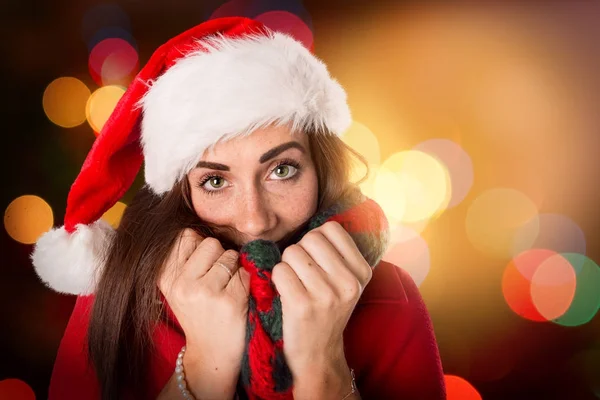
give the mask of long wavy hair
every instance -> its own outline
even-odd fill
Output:
[[[97,376],[102,400],[120,399],[127,390],[132,390],[136,398],[144,398],[149,361],[154,350],[152,339],[153,327],[159,322],[164,311],[162,303],[156,301],[161,296],[157,284],[167,257],[184,228],[191,228],[203,236],[214,236],[219,227],[211,226],[201,221],[193,209],[188,181],[185,177],[163,196],[158,196],[145,186],[140,189],[126,209],[107,252],[105,266],[98,283],[88,331],[88,352]],[[362,182],[368,175],[368,164],[365,158],[344,143],[341,139],[330,133],[305,132],[308,136],[309,144],[318,179],[318,211],[328,207],[338,199],[354,184]],[[352,163],[357,161],[365,165],[367,172],[359,182],[350,182]]]

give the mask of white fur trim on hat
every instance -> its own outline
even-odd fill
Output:
[[[76,231],[70,234],[63,227],[50,230],[38,239],[31,257],[36,273],[47,286],[55,291],[67,294],[86,295],[94,293],[103,268],[106,250],[114,234],[113,227],[103,220],[99,220],[88,226],[82,224],[76,225]]]
[[[204,151],[220,140],[247,135],[256,129],[271,124],[289,124],[293,131],[308,129],[325,130],[340,135],[351,125],[351,117],[344,89],[330,75],[326,66],[299,42],[287,35],[275,31],[268,34],[254,34],[231,39],[219,34],[198,42],[199,48],[182,57],[160,77],[150,84],[149,89],[138,105],[143,107],[141,139],[144,153],[146,182],[158,195],[168,191],[196,165]]]

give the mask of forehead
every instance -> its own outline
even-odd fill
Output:
[[[237,137],[224,141],[220,141],[214,145],[203,154],[202,160],[206,160],[215,158],[224,159],[233,159],[240,157],[256,155],[260,156],[267,151],[281,144],[293,141],[300,143],[305,149],[306,155],[310,155],[309,142],[307,134],[300,132],[294,132],[286,126],[270,126],[254,130],[250,135]]]

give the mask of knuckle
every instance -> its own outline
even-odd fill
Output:
[[[278,280],[279,277],[283,271],[282,270],[283,267],[281,267],[282,263],[277,263],[273,268],[271,272],[271,279],[274,280]]]
[[[277,263],[273,268],[271,274],[271,280],[274,282],[279,282],[284,276],[288,274],[290,266],[285,262],[281,262]]]
[[[365,268],[365,275],[364,279],[365,285],[369,283],[371,280],[373,276],[373,270],[370,265],[367,264],[367,268]]]
[[[300,245],[296,244],[292,244],[285,249],[282,255],[282,260],[287,260],[291,258],[289,257],[294,257],[294,255],[298,255],[302,250]]]
[[[343,227],[336,221],[326,221],[321,227],[323,231],[328,232],[332,232],[339,231],[341,228],[343,231]]]
[[[196,231],[191,228],[185,228],[184,230],[183,228],[182,235],[181,233],[182,238],[193,238],[196,236],[198,236],[196,232]]]
[[[223,249],[220,243],[216,238],[212,237],[208,237],[204,239],[203,239],[199,247],[200,248],[204,251],[212,253],[216,253],[220,254],[223,253]]]
[[[324,292],[321,298],[321,305],[327,309],[333,309],[338,302],[337,296],[331,291]]]
[[[190,228],[185,228],[182,232],[180,236],[180,243],[185,243],[194,244],[196,245],[202,241],[202,239],[200,235],[194,230]]]
[[[234,265],[236,264],[238,260],[239,254],[237,251],[233,250],[226,250],[221,256],[219,261],[229,265]]]
[[[312,245],[317,243],[323,239],[323,235],[319,232],[313,230],[309,232],[302,238],[301,243],[306,244]]]
[[[349,282],[344,285],[342,291],[344,299],[345,300],[354,300],[359,297],[361,289],[359,280],[354,279],[353,280]]]

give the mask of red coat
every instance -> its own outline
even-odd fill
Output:
[[[363,399],[439,400],[446,398],[443,374],[439,354],[430,319],[417,287],[407,272],[383,260],[374,270],[373,278],[364,291],[350,319],[344,334],[347,364],[355,370],[357,386]],[[50,383],[49,400],[99,399],[98,385],[93,370],[86,360],[87,349],[85,339],[93,296],[79,296],[59,348]],[[180,330],[171,328],[164,324],[156,329],[154,336],[160,356],[151,361],[150,393],[152,400],[156,398],[173,373],[178,352],[186,342]],[[179,324],[174,320],[177,329]]]

